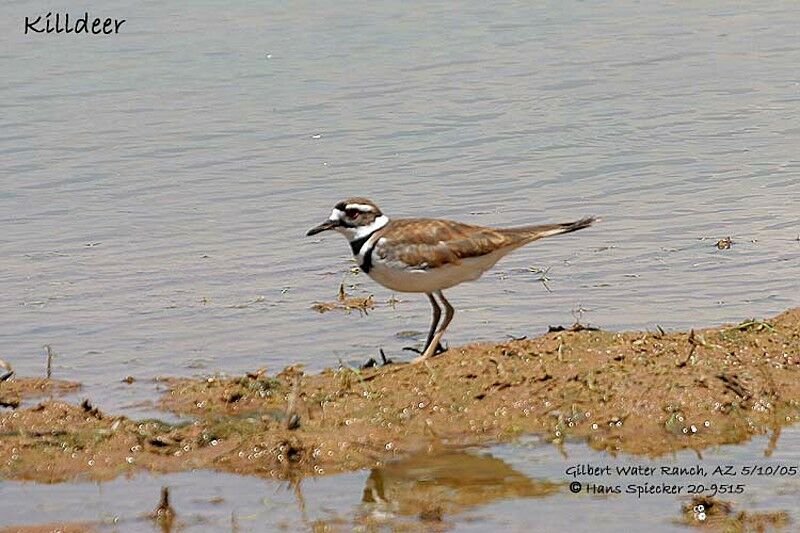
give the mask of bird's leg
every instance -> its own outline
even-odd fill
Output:
[[[426,348],[421,355],[413,360],[412,363],[424,361],[437,353],[437,348],[441,349],[440,342],[443,335],[452,320],[455,311],[441,291],[437,291],[437,293],[441,302],[445,307],[445,317],[443,322],[436,332],[427,344]],[[429,295],[432,301],[434,300],[433,296]]]
[[[441,316],[441,308],[434,297],[432,293],[427,293],[430,302],[433,310],[432,321],[427,338],[426,342],[423,349],[421,353],[423,353],[427,350],[431,343],[435,334],[437,326],[440,320]]]
[[[402,348],[405,350],[413,351],[421,355],[429,346],[434,336],[438,324],[441,317],[441,308],[438,304],[432,293],[426,293],[430,301],[433,310],[432,321],[427,338],[427,339],[421,351],[414,347],[408,347]]]
[[[445,297],[441,291],[438,291],[439,298],[445,307],[445,319],[440,329],[443,334],[447,327],[448,327],[454,316],[455,310],[449,302]],[[437,340],[437,350],[440,349],[443,351],[445,350],[441,348],[441,344]]]

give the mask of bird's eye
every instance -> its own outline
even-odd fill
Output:
[[[346,212],[347,217],[352,219],[356,219],[360,216],[360,211],[356,209],[348,209]]]

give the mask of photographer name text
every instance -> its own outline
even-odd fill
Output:
[[[699,464],[679,466],[669,465],[598,465],[583,463],[568,466],[563,473],[572,480],[569,484],[569,489],[573,494],[606,495],[629,494],[640,498],[653,495],[702,495],[713,497],[720,495],[730,495],[743,494],[746,490],[748,479],[759,478],[777,478],[794,477],[800,475],[800,466],[792,464],[731,464],[703,465]],[[614,478],[640,479],[619,484]],[[644,481],[640,478],[666,478]],[[713,482],[708,479],[716,478]]]

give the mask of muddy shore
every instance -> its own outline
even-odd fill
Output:
[[[294,366],[275,374],[257,370],[242,377],[164,378],[168,388],[160,403],[165,410],[190,417],[188,422],[173,425],[156,420],[135,420],[98,411],[87,401],[78,406],[50,398],[30,408],[5,409],[0,415],[0,474],[1,478],[53,482],[77,479],[106,480],[141,469],[169,472],[200,468],[285,479],[296,479],[372,467],[432,449],[506,442],[524,434],[539,434],[557,444],[567,439],[582,439],[595,449],[654,457],[687,448],[699,452],[706,447],[741,442],[759,434],[772,434],[774,447],[782,426],[797,422],[800,412],[800,308],[765,321],[751,320],[739,324],[688,332],[610,332],[583,330],[552,332],[540,337],[494,345],[478,344],[454,348],[422,365],[393,364],[369,369],[343,367],[308,376]],[[0,383],[0,397],[20,397],[37,391],[59,389],[60,384],[18,378]]]

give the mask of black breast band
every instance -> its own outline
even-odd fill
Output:
[[[358,257],[362,248],[366,243],[380,228],[363,237],[350,242],[351,249],[355,257]],[[365,251],[363,258],[363,262],[358,264],[363,272],[368,273],[372,267],[372,253],[374,248],[374,244]]]

